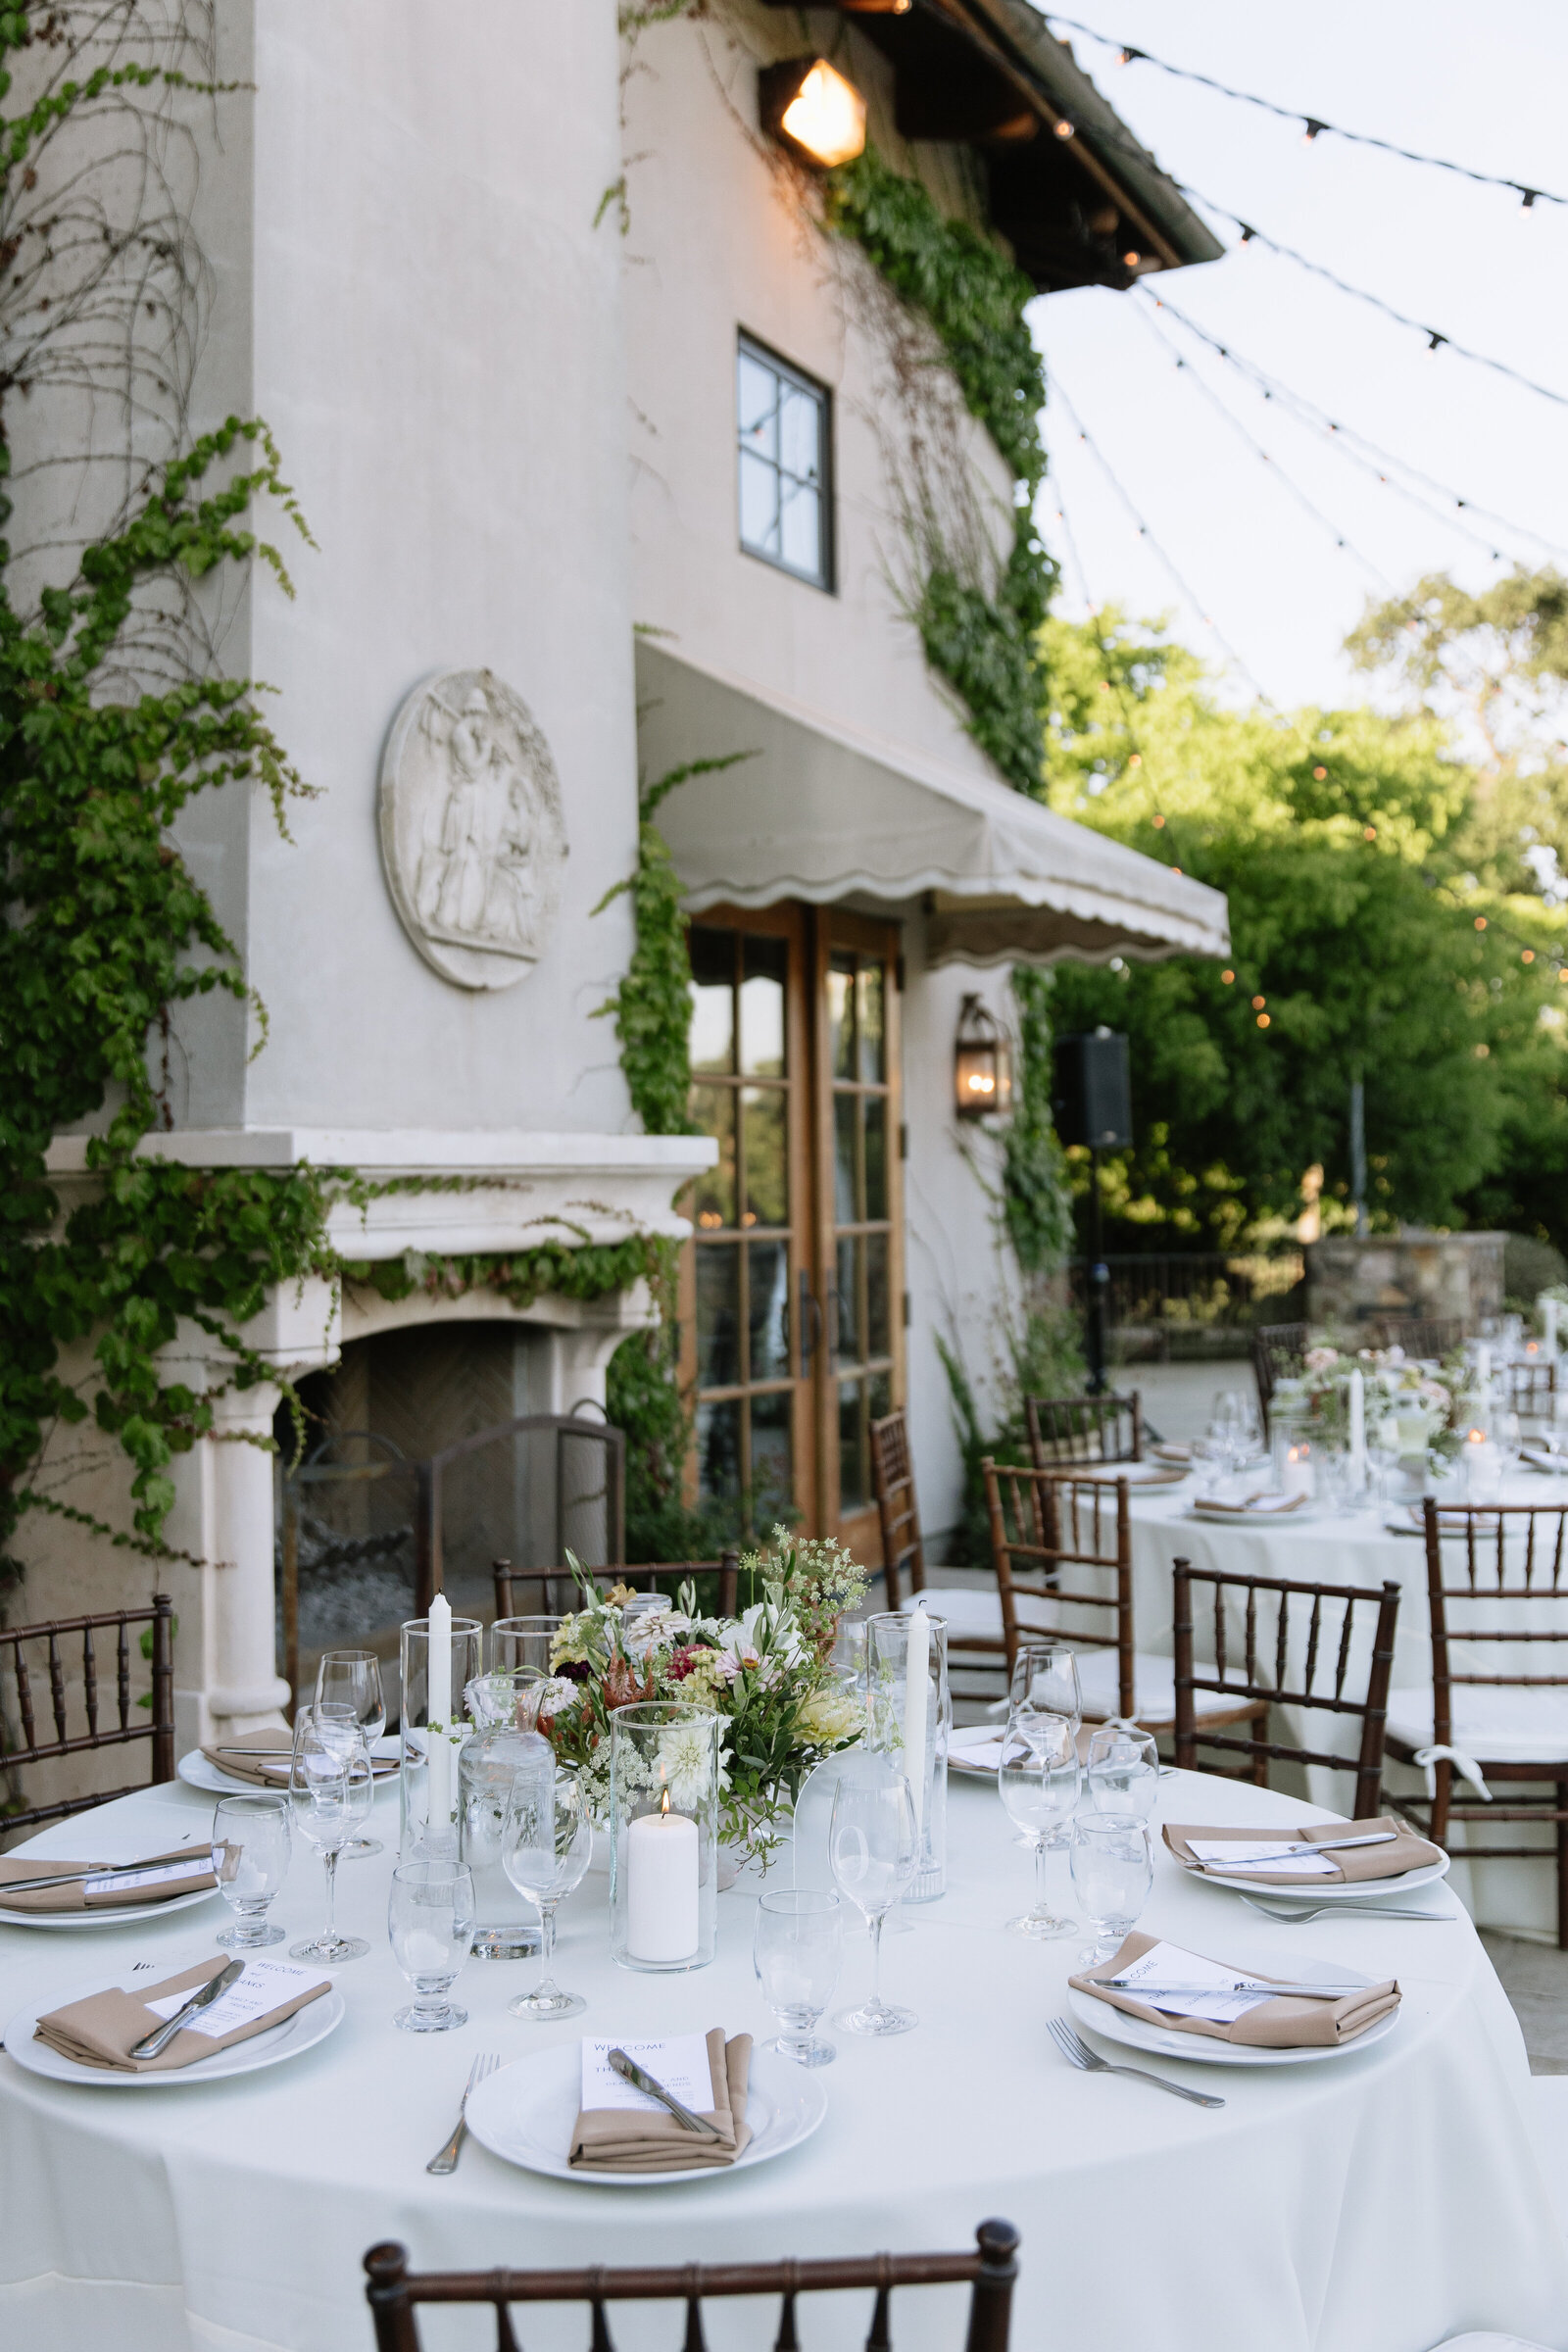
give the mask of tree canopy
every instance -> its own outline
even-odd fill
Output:
[[[1298,1213],[1305,1171],[1322,1165],[1326,1202],[1348,1196],[1350,1084],[1362,1079],[1373,1219],[1449,1225],[1493,1221],[1561,1241],[1568,1218],[1560,1173],[1568,1162],[1568,989],[1557,978],[1564,922],[1529,866],[1500,856],[1483,872],[1475,848],[1485,774],[1458,749],[1451,717],[1436,710],[1230,709],[1219,700],[1198,660],[1163,633],[1107,609],[1088,623],[1048,622],[1045,636],[1052,688],[1046,792],[1054,807],[1227,892],[1234,953],[1225,966],[1198,957],[1118,968],[1062,967],[1056,978],[1054,1020],[1058,1033],[1104,1023],[1130,1034],[1138,1148],[1108,1177],[1105,1197],[1129,1246],[1140,1227],[1151,1245],[1229,1247],[1264,1220]],[[1370,660],[1398,641],[1370,614],[1360,639]]]

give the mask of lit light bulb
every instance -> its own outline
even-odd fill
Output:
[[[829,168],[851,161],[862,153],[865,142],[865,103],[858,90],[824,60],[816,60],[806,74],[797,93],[780,118],[782,130],[818,163]]]
[[[1130,250],[1122,256],[1124,266],[1130,270],[1138,268],[1142,258],[1140,253],[1136,250]]]
[[[1063,117],[1057,120],[1054,126],[1054,134],[1060,139],[1066,140],[1072,138],[1075,134],[1075,125]]]
[[[1233,969],[1225,969],[1220,976],[1223,984],[1228,985],[1233,984],[1236,976]]]

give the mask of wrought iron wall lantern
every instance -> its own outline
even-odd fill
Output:
[[[768,66],[759,75],[761,127],[806,162],[823,170],[852,161],[865,149],[865,102],[857,87],[821,57],[805,57]]]
[[[1010,1108],[1012,1088],[1010,1046],[1004,1032],[978,995],[968,994],[961,1002],[955,1051],[956,1108],[960,1117],[977,1118],[1004,1112]]]

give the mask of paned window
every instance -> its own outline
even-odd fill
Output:
[[[743,549],[820,588],[832,588],[829,461],[829,396],[825,390],[743,336],[737,357],[737,393],[740,540]]]

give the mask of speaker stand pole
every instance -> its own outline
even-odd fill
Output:
[[[1088,1300],[1087,1323],[1088,1394],[1102,1395],[1106,1387],[1104,1368],[1104,1305],[1108,1275],[1102,1250],[1100,1152],[1091,1146],[1088,1237]]]

